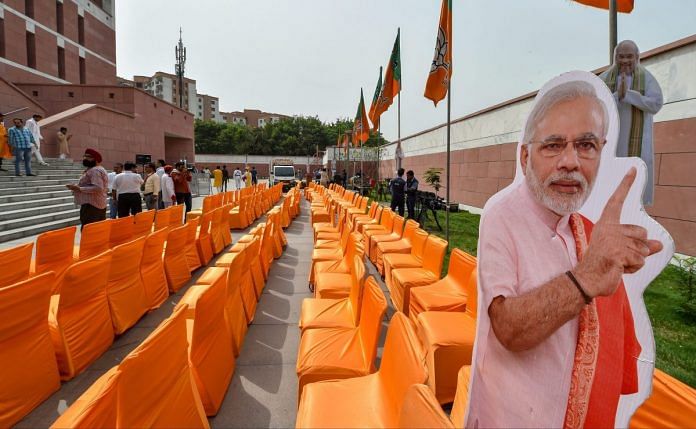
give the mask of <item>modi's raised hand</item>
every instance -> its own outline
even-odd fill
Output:
[[[648,239],[646,229],[638,225],[620,224],[620,218],[625,200],[637,174],[635,167],[631,167],[607,203],[600,218],[594,226],[589,246],[582,261],[578,265],[576,269],[576,275],[590,296],[607,296],[614,293],[624,273],[634,273],[645,265],[645,258],[662,250],[663,246],[660,241]]]

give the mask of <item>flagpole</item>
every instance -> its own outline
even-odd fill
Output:
[[[446,239],[448,243],[448,251],[450,246],[449,242],[450,238],[450,188],[450,150],[451,136],[450,132],[451,120],[451,91],[450,89],[451,79],[448,79],[447,100],[447,116],[446,159],[446,204],[447,202],[446,211]]]

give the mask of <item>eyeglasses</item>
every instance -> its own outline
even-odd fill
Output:
[[[559,137],[551,137],[541,141],[534,141],[526,143],[528,145],[535,144],[539,144],[539,151],[542,156],[548,158],[552,158],[558,156],[565,151],[568,144],[572,143],[575,150],[579,158],[586,159],[595,159],[599,157],[603,145],[605,141],[601,141],[596,137],[585,137],[575,140],[570,141]]]

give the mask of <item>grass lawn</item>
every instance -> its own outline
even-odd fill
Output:
[[[689,315],[680,309],[681,294],[678,288],[678,268],[670,265],[658,276],[646,290],[644,297],[647,309],[651,319],[656,343],[656,367],[687,384],[696,388],[696,315]],[[465,212],[450,213],[450,239],[452,246],[462,249],[471,254],[476,255],[480,216]],[[445,233],[438,230],[436,225],[432,219],[426,222],[425,227],[428,231],[444,238]],[[439,212],[438,216],[443,229],[445,219],[444,212]],[[449,259],[448,253],[443,269],[443,275],[446,275]]]

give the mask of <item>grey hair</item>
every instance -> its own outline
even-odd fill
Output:
[[[550,109],[560,103],[586,97],[594,100],[600,107],[602,113],[603,123],[603,134],[600,138],[605,138],[607,134],[609,123],[609,116],[606,106],[598,96],[592,84],[584,81],[570,81],[561,84],[547,91],[537,102],[533,108],[527,120],[524,132],[525,143],[529,143],[533,137],[536,130],[537,125]]]
[[[636,65],[640,64],[640,53],[639,49],[637,45],[634,41],[630,40],[627,39],[620,42],[615,46],[613,54],[614,62],[615,65],[617,61],[617,53],[619,48],[623,46],[628,46],[633,49],[634,52],[636,56]]]

